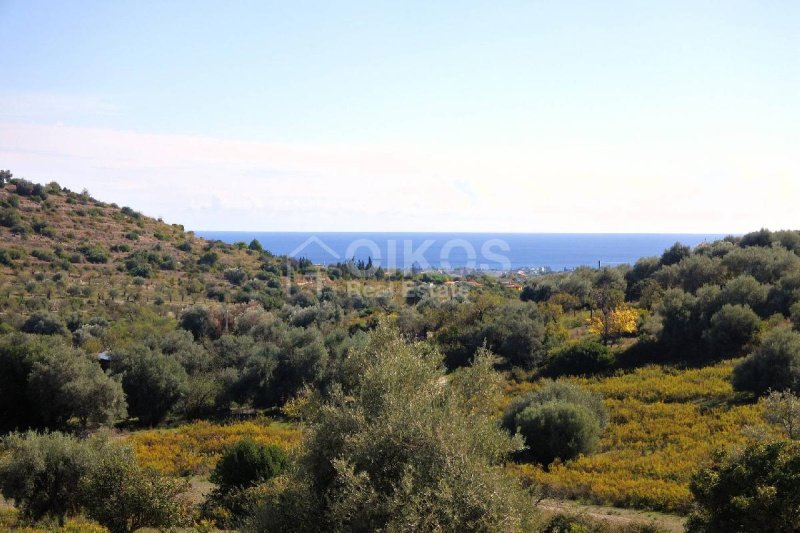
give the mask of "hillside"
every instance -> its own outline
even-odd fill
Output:
[[[182,226],[147,217],[129,208],[96,200],[87,193],[75,193],[52,183],[44,186],[14,179],[0,190],[0,290],[3,322],[13,324],[24,314],[43,309],[58,313],[73,311],[88,313],[98,307],[117,312],[128,303],[148,304],[160,314],[175,314],[189,303],[216,302],[247,302],[257,298],[267,307],[279,307],[283,296],[279,280],[280,270],[286,263],[261,250],[255,242],[252,247],[205,241],[184,230]]]
[[[309,514],[321,529],[335,529],[341,517],[368,511],[348,491],[376,498],[387,508],[412,504],[413,497],[392,491],[402,481],[431,488],[443,478],[471,496],[482,518],[491,506],[496,524],[526,522],[534,501],[544,497],[687,515],[698,507],[690,482],[723,454],[770,441],[787,443],[778,405],[797,405],[800,381],[800,232],[762,230],[689,249],[678,242],[659,256],[612,268],[588,268],[530,277],[515,272],[504,278],[452,279],[437,273],[386,272],[351,263],[318,268],[305,261],[272,256],[258,242],[230,244],[201,240],[182,228],[53,184],[44,186],[14,179],[0,187],[0,432],[58,430],[56,436],[27,435],[32,447],[49,438],[67,439],[65,446],[89,446],[99,428],[113,428],[120,442],[130,443],[130,463],[163,477],[164,486],[192,487],[192,520],[231,529],[256,511],[235,498],[253,498],[253,506],[308,505],[309,501],[324,514]],[[307,467],[288,470],[277,485],[263,479],[243,492],[224,492],[213,472],[227,449],[246,439],[244,446],[273,446]],[[461,482],[464,469],[496,487],[501,498],[485,501],[479,484]],[[0,473],[24,453],[0,448]],[[326,484],[331,498],[305,492],[314,483]],[[577,506],[546,502],[542,515]],[[335,499],[358,510],[341,514],[330,506]],[[786,397],[763,399],[768,390],[788,390]],[[341,456],[363,471],[342,470]],[[666,517],[664,527],[672,530],[682,519]],[[0,485],[7,500],[17,487],[5,486]],[[109,353],[102,366],[96,357],[101,350]],[[449,512],[454,503],[435,501]],[[425,473],[440,466],[435,480]],[[17,523],[16,508],[6,523]]]

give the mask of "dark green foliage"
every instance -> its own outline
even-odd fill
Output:
[[[505,365],[532,368],[545,358],[547,349],[547,333],[543,318],[534,302],[511,302],[497,308],[480,309],[479,304],[467,315],[469,318],[442,329],[437,336],[437,340],[445,354],[448,367],[455,368],[468,365],[478,349],[484,345],[493,352],[503,357]]]
[[[24,179],[15,179],[11,182],[15,184],[15,191],[17,195],[33,198],[37,198],[43,200],[47,198],[44,186],[40,184],[35,184]]]
[[[772,242],[772,234],[768,229],[762,228],[761,230],[748,233],[742,236],[739,242],[740,246],[745,247],[755,246],[764,247],[769,247]]]
[[[145,278],[152,277],[154,269],[167,270],[171,270],[175,269],[176,263],[175,258],[167,254],[162,254],[155,250],[148,251],[142,250],[137,250],[130,254],[125,261],[125,267],[132,276]]]
[[[525,302],[529,301],[538,302],[548,301],[555,291],[555,285],[552,280],[545,278],[538,278],[540,279],[535,279],[525,284],[520,293],[520,299]]]
[[[502,307],[486,324],[480,335],[481,344],[487,342],[487,347],[498,355],[506,359],[510,365],[531,368],[543,360],[546,354],[545,341],[545,327],[534,304],[523,304],[515,305],[511,304]]]
[[[97,245],[82,245],[79,249],[89,263],[100,264],[108,262],[109,256],[107,250],[101,246]]]
[[[19,334],[0,337],[0,396],[0,433],[16,429],[22,429],[37,425],[36,419],[38,406],[29,400],[28,393],[28,380],[34,362],[44,352],[53,346],[52,339],[35,338]]]
[[[195,342],[191,333],[183,330],[177,330],[168,333],[153,345],[158,347],[163,354],[171,356],[179,362],[189,374],[195,374],[205,372],[211,370],[213,363],[212,356],[209,352],[202,344]]]
[[[125,206],[121,208],[121,213],[132,218],[137,219],[141,218],[141,213],[135,211],[131,208],[127,206]]]
[[[562,375],[589,375],[609,371],[613,366],[616,358],[608,347],[600,343],[592,341],[584,341],[566,347],[554,353],[547,361],[545,367],[545,373],[550,376],[555,377]]]
[[[791,306],[790,310],[790,314],[791,320],[793,325],[796,330],[800,331],[800,302],[796,302]]]
[[[712,355],[716,357],[722,356],[729,357],[741,354],[742,350],[755,339],[760,327],[759,317],[748,306],[724,304],[722,308],[713,315],[710,322],[710,327],[704,334],[709,346]]]
[[[22,219],[17,209],[10,207],[0,208],[0,226],[11,228],[18,226],[22,224]]]
[[[200,305],[195,305],[186,309],[181,313],[179,321],[180,327],[192,333],[196,340],[206,337],[213,336],[217,328],[214,320],[208,307]]]
[[[261,244],[258,240],[254,239],[250,242],[248,248],[251,250],[259,252],[263,251],[263,248]]]
[[[646,282],[661,266],[659,258],[655,257],[646,257],[638,260],[633,266],[625,275],[625,279],[627,284],[626,293],[626,298],[630,300],[637,300],[642,297],[642,292]]]
[[[126,417],[126,403],[121,384],[104,373],[99,364],[79,351],[61,346],[36,358],[31,367],[27,382],[27,397],[35,407],[36,425],[49,428],[67,428],[69,420],[75,417],[83,428],[111,424]]]
[[[198,260],[198,264],[209,267],[215,265],[217,262],[219,257],[217,253],[212,251],[210,251],[203,254]]]
[[[784,248],[776,247],[763,248],[754,246],[746,248],[735,248],[722,259],[723,265],[734,275],[750,275],[762,284],[775,283],[783,276],[791,272],[797,272],[800,268],[800,257]]]
[[[267,407],[281,404],[298,393],[304,385],[316,383],[323,378],[327,366],[328,356],[321,333],[314,328],[287,328],[280,323],[259,325],[252,333],[258,336],[263,335],[266,342],[248,358],[239,378],[232,388],[233,395],[239,402],[250,402],[259,407]]]
[[[138,465],[132,450],[123,446],[106,446],[90,470],[81,480],[79,487],[80,504],[87,515],[109,529],[110,533],[132,533],[143,528],[156,528],[162,531],[188,524],[187,504],[182,499],[182,495],[188,488],[188,483],[183,480],[163,476],[155,471]]]
[[[45,222],[41,220],[34,219],[31,223],[31,228],[36,234],[51,238],[55,237],[55,230],[51,227]]]
[[[675,273],[678,281],[683,289],[688,292],[693,293],[702,286],[708,284],[718,284],[724,281],[726,272],[722,265],[721,260],[703,255],[699,255],[695,254],[684,258],[676,265]]]
[[[769,287],[760,283],[754,278],[748,275],[742,275],[728,281],[722,288],[720,295],[721,302],[725,304],[742,305],[747,305],[761,315],[765,315],[765,307],[769,293]]]
[[[185,370],[176,359],[141,345],[136,345],[125,350],[113,353],[112,370],[114,374],[121,376],[122,384],[127,399],[129,415],[138,418],[142,424],[151,425],[161,422],[175,404],[185,395],[188,385],[188,377]]]
[[[715,457],[713,465],[697,473],[689,485],[696,502],[695,508],[687,524],[687,531],[701,533],[744,532],[762,532],[787,533],[800,531],[800,445],[794,442],[783,441],[750,445],[741,453],[729,455],[720,454]]]
[[[665,292],[657,312],[662,319],[662,326],[660,341],[668,352],[679,356],[683,352],[697,349],[702,331],[701,324],[695,311],[697,300],[694,296],[679,289],[670,289]]]
[[[283,472],[288,463],[288,458],[283,449],[277,446],[260,444],[250,439],[244,439],[225,449],[211,476],[211,481],[218,484],[224,490],[248,487],[267,480]]]
[[[36,258],[42,261],[53,262],[57,259],[55,255],[51,251],[45,250],[36,249],[31,252],[31,256]]]
[[[796,393],[800,392],[800,333],[794,331],[787,327],[779,327],[766,334],[761,343],[752,354],[734,368],[732,379],[733,385],[736,390],[748,391],[761,395],[770,389],[777,390],[790,390]]]
[[[679,263],[682,260],[690,255],[691,251],[689,247],[677,242],[675,244],[664,252],[660,259],[661,266],[667,266]]]
[[[3,446],[7,452],[0,460],[0,492],[6,498],[12,500],[26,518],[36,520],[49,516],[57,519],[62,526],[66,517],[77,513],[80,507],[80,482],[93,468],[101,445],[98,441],[82,441],[75,437],[57,433],[38,434],[30,432],[22,434],[13,434],[4,438]]]
[[[581,454],[591,452],[597,444],[601,431],[600,424],[592,412],[582,405],[566,402],[552,401],[540,405],[534,404],[521,411],[515,418],[516,429],[523,437],[529,448],[524,454],[540,464],[548,465],[557,458],[566,461],[574,458]]]
[[[47,335],[63,335],[67,333],[67,329],[60,317],[52,313],[44,311],[37,311],[28,317],[21,327],[21,331],[28,333]]]
[[[229,282],[234,285],[241,285],[248,279],[247,273],[243,269],[239,268],[231,268],[225,270],[223,274],[225,278]]]
[[[581,453],[587,453],[593,450],[597,443],[602,430],[607,425],[607,414],[600,398],[572,384],[552,381],[544,384],[539,390],[515,399],[506,409],[503,415],[502,426],[512,433],[518,432],[522,435],[528,448],[518,456],[547,465],[557,458],[567,460],[575,457]]]
[[[299,518],[305,530],[330,531],[514,531],[526,528],[530,505],[498,465],[516,444],[495,425],[486,409],[500,391],[490,358],[482,353],[471,368],[458,371],[459,379],[445,380],[440,355],[422,344],[407,344],[394,332],[379,326],[367,347],[350,355],[341,391],[309,413],[309,434],[298,469],[278,487],[251,524],[252,531],[274,531]],[[291,514],[309,508],[316,511],[296,517]]]

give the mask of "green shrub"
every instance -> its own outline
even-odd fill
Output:
[[[704,332],[704,336],[708,343],[713,356],[723,356],[730,357],[739,355],[748,344],[755,340],[759,330],[760,322],[758,315],[747,305],[736,305],[726,304],[711,317],[709,329]]]
[[[696,504],[687,524],[687,531],[702,533],[711,533],[731,531],[797,532],[800,522],[800,443],[781,441],[751,445],[741,452],[729,455],[719,454],[715,456],[713,465],[700,471],[691,480],[690,488]]]
[[[492,358],[481,354],[461,380],[446,380],[441,355],[423,343],[408,344],[394,331],[380,325],[365,347],[353,350],[344,365],[342,391],[309,413],[309,433],[299,465],[257,514],[251,531],[291,530],[341,531],[519,531],[529,525],[530,503],[499,465],[518,444],[496,426],[486,409],[500,392]],[[483,401],[474,403],[477,394]]]
[[[126,417],[126,403],[121,384],[104,373],[99,364],[75,349],[64,347],[41,356],[32,365],[27,384],[27,396],[34,404],[39,424],[49,428],[66,428],[71,419],[77,419],[82,428],[111,424]]]
[[[234,285],[240,285],[247,280],[247,273],[243,269],[239,268],[230,268],[225,270],[223,274],[225,278],[229,282]]]
[[[31,250],[31,255],[37,259],[48,262],[52,262],[56,260],[56,256],[52,252],[45,250],[37,249]]]
[[[22,219],[18,212],[15,208],[8,207],[0,209],[0,226],[8,227],[11,228],[22,224]]]
[[[104,373],[98,364],[79,351],[67,345],[60,338],[30,336],[18,334],[0,338],[0,403],[0,432],[16,428],[56,428],[67,427],[74,418],[85,428],[111,423],[125,416],[125,401],[120,384]]]
[[[607,413],[601,399],[576,385],[568,383],[551,381],[546,383],[538,390],[513,400],[506,409],[502,418],[502,426],[512,433],[520,432],[528,448],[517,456],[522,459],[531,459],[546,465],[556,459],[567,460],[575,457],[579,454],[591,452],[596,445],[603,428],[607,425]]]
[[[195,339],[201,339],[204,337],[213,335],[216,329],[211,312],[208,307],[200,305],[195,305],[187,308],[180,314],[179,321],[180,327],[192,333]]]
[[[109,256],[108,251],[98,245],[82,245],[79,249],[89,263],[100,264],[108,262]]]
[[[555,353],[548,359],[545,369],[546,374],[554,377],[562,375],[589,375],[608,371],[614,366],[615,360],[614,355],[608,347],[594,341],[584,341],[567,347]]]
[[[18,195],[27,197],[36,198],[43,200],[47,198],[44,186],[40,184],[36,184],[24,179],[15,179],[11,181],[15,186],[15,191]]]
[[[46,335],[62,335],[67,333],[66,327],[59,316],[46,311],[37,311],[28,317],[20,329],[22,332]]]
[[[198,260],[198,264],[205,266],[212,266],[216,264],[219,258],[217,252],[210,251],[203,254]]]
[[[186,392],[188,384],[188,377],[185,370],[176,359],[141,345],[134,345],[126,350],[113,353],[112,368],[114,374],[121,376],[122,384],[128,403],[129,416],[137,417],[142,424],[153,425],[162,421],[175,404],[181,399]]]
[[[732,376],[733,387],[737,390],[748,391],[761,395],[770,389],[777,390],[790,390],[796,393],[800,392],[800,333],[794,331],[787,327],[779,327],[768,333],[754,352],[735,367]]]
[[[519,413],[515,418],[516,429],[523,437],[528,447],[524,455],[546,466],[557,458],[563,461],[573,459],[579,455],[593,451],[600,437],[601,429],[599,421],[590,410],[581,405],[567,402],[552,401],[539,405],[531,405]]]
[[[620,525],[601,519],[593,519],[583,515],[561,514],[556,514],[547,520],[542,529],[536,531],[540,533],[667,533],[667,530],[660,528],[654,524],[640,523],[632,523],[624,522]]]
[[[244,439],[225,449],[211,476],[211,481],[220,485],[222,489],[241,488],[251,486],[267,480],[283,472],[288,462],[287,456],[283,449],[277,446],[260,444],[250,439]]]
[[[81,479],[79,487],[80,503],[87,515],[108,528],[111,533],[131,533],[142,528],[150,528],[162,530],[171,530],[175,527],[189,525],[188,504],[182,497],[188,488],[188,481],[163,476],[151,469],[144,468],[136,463],[135,457],[128,447],[116,446],[111,448],[98,459],[89,473]]]
[[[80,506],[79,486],[81,481],[89,472],[95,462],[98,450],[94,441],[88,442],[56,432],[40,434],[29,432],[22,434],[12,434],[4,438],[3,445],[6,451],[0,460],[0,491],[5,498],[12,500],[25,517],[31,520],[38,520],[49,516],[57,519],[62,526],[66,517],[77,513]]]
[[[800,302],[795,302],[790,309],[790,317],[793,325],[796,330],[800,330]]]

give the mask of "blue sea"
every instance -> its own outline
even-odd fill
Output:
[[[605,234],[435,233],[336,233],[217,231],[195,231],[196,236],[228,243],[258,241],[273,254],[307,258],[316,264],[328,264],[342,262],[352,258],[366,261],[371,258],[374,265],[386,268],[459,269],[507,270],[536,269],[568,270],[581,266],[632,264],[641,257],[657,256],[677,241],[690,246],[723,238],[722,234]]]

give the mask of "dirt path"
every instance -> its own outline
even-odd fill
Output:
[[[643,511],[613,507],[593,505],[586,505],[568,500],[544,499],[537,506],[545,512],[578,514],[594,519],[605,521],[613,524],[622,525],[639,523],[649,524],[651,523],[672,533],[682,533],[684,529],[685,519],[679,516],[647,511]]]

